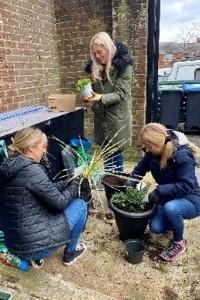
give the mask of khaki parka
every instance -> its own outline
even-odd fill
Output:
[[[102,95],[102,99],[100,101],[93,103],[92,108],[94,115],[94,132],[95,140],[98,145],[102,145],[106,141],[113,145],[116,143],[120,144],[119,150],[123,150],[125,146],[130,145],[132,137],[132,99],[131,94],[132,72],[133,71],[132,64],[132,60],[129,56],[126,46],[122,44],[117,44],[117,53],[113,60],[113,61],[110,73],[111,82],[108,79],[104,82],[100,80],[93,82],[93,90],[97,93]]]

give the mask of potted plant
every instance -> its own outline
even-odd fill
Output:
[[[140,183],[140,188],[125,187],[125,185],[117,187],[115,185],[115,190],[112,190],[112,195],[110,199],[108,199],[110,209],[114,212],[115,217],[120,236],[120,239],[124,241],[130,239],[142,239],[144,235],[144,232],[148,223],[149,219],[153,212],[155,207],[151,205],[148,201],[148,196],[149,184],[145,185]]]
[[[75,91],[80,94],[80,96],[84,97],[88,97],[92,96],[92,84],[91,86],[92,82],[91,79],[87,78],[82,78],[84,79],[80,79],[76,82],[75,87]]]

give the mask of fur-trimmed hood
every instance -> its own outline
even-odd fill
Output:
[[[130,64],[131,65],[133,65],[133,60],[130,55],[128,50],[127,46],[122,43],[117,43],[116,48],[117,46],[117,51],[115,56],[114,57],[112,63],[112,67],[113,65],[115,69],[116,68],[119,73],[119,74],[123,72],[126,66]],[[92,70],[92,63],[91,59],[87,65],[86,64],[85,71],[86,73],[91,74]]]

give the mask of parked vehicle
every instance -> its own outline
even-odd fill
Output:
[[[172,69],[173,68],[160,68],[158,71],[158,83],[165,81],[167,81],[171,73]]]
[[[183,81],[190,80],[200,80],[200,60],[191,60],[189,61],[177,62],[173,65],[171,73],[169,77],[168,76],[168,81],[176,81],[185,80]]]

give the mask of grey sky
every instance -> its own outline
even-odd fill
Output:
[[[198,0],[161,0],[161,10],[160,33],[160,40],[161,42],[174,41],[177,39],[177,35],[180,29],[189,26],[193,23],[199,23],[200,25],[200,4]]]

